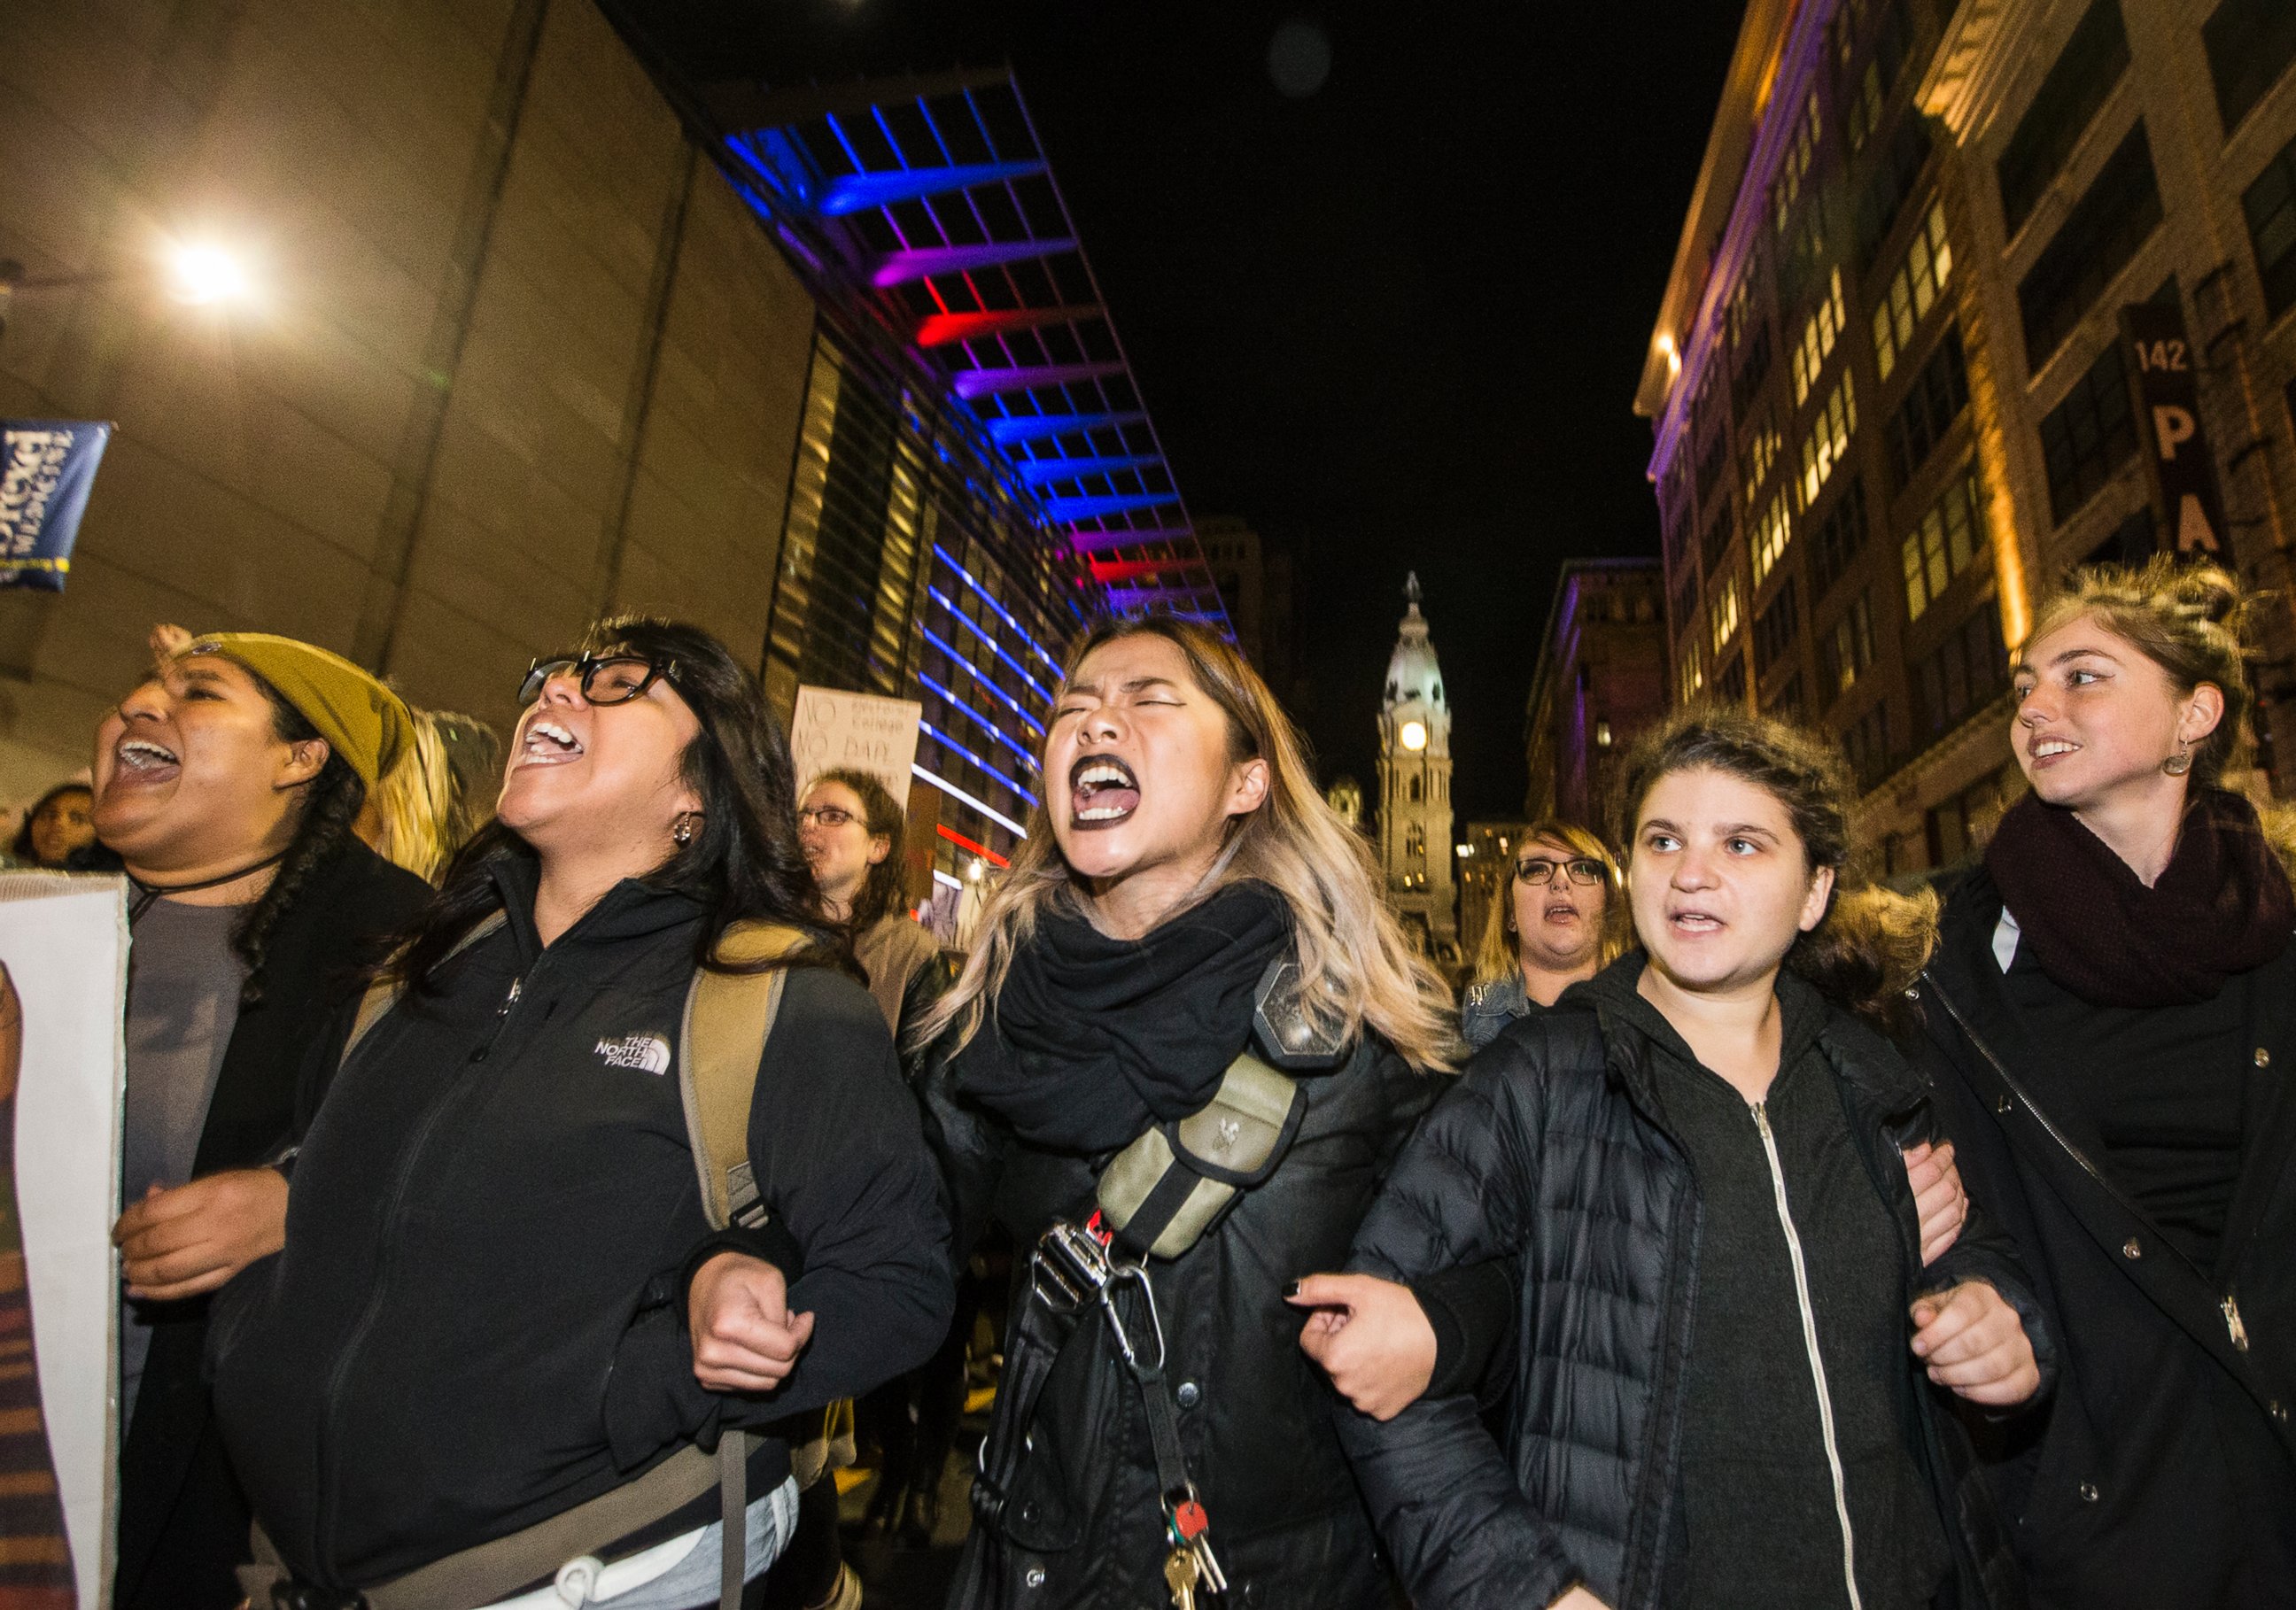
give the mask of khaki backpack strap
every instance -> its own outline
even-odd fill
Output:
[[[750,1110],[763,1051],[776,1017],[786,980],[786,968],[776,967],[760,973],[723,973],[698,968],[686,998],[678,1052],[680,1090],[706,1215],[713,1230],[759,1222],[761,1195],[747,1153]],[[716,952],[727,962],[750,964],[780,960],[807,945],[807,936],[794,928],[755,921],[729,925]]]
[[[361,998],[356,1017],[338,1058],[338,1070],[347,1064],[354,1050],[399,1000],[404,991],[404,982],[394,977],[385,977],[370,985]],[[457,955],[503,927],[507,919],[502,912],[495,911],[482,920],[451,948],[447,959]]]

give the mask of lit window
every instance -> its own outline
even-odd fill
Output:
[[[1792,367],[1794,401],[1797,407],[1805,402],[1813,388],[1847,319],[1840,269],[1836,266],[1832,274],[1829,294],[1822,298],[1807,321],[1792,357]]]
[[[1973,463],[1953,480],[1901,544],[1908,621],[1917,620],[1954,579],[1968,570],[1979,550],[1981,522],[1979,481]]]
[[[1879,376],[1886,380],[1894,369],[1898,355],[1910,342],[1919,323],[1950,280],[1952,256],[1941,200],[1933,203],[1922,230],[1918,232],[1873,315],[1873,331]]]
[[[1712,647],[1718,657],[1739,625],[1741,610],[1737,578],[1734,574],[1724,581],[1718,594],[1710,604],[1710,625]]]
[[[1800,507],[1807,509],[1813,503],[1831,475],[1832,469],[1843,459],[1857,423],[1856,410],[1851,372],[1845,369],[1824,407],[1816,413],[1802,448],[1799,485]]]
[[[1760,523],[1753,529],[1751,559],[1755,582],[1758,587],[1782,557],[1792,534],[1785,489],[1782,488],[1774,497]]]

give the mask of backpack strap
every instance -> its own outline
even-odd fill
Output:
[[[405,980],[389,973],[370,984],[361,998],[356,1016],[338,1058],[338,1070],[347,1064],[353,1051],[404,994]],[[504,927],[507,918],[498,910],[486,917],[452,947],[444,960],[450,960]]]
[[[765,971],[726,973],[697,968],[687,995],[679,1036],[678,1067],[680,1091],[705,1214],[713,1230],[763,1228],[768,1215],[749,1154],[749,1125],[760,1067],[785,989],[787,968],[773,967]],[[722,1434],[717,1458],[722,1521],[720,1610],[738,1610],[746,1579],[747,1457],[759,1440],[755,1434],[728,1429]],[[715,952],[721,961],[750,966],[785,960],[808,944],[808,936],[791,927],[743,920],[727,926]]]
[[[678,1073],[690,1144],[700,1180],[704,1210],[712,1229],[761,1227],[767,1215],[747,1149],[750,1109],[765,1045],[770,1036],[784,991],[787,968],[776,966],[766,971],[726,973],[698,968],[688,993],[679,1036]],[[728,925],[715,952],[723,962],[752,966],[785,960],[809,942],[796,928],[746,920]]]

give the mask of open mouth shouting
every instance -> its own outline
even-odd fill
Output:
[[[537,717],[528,723],[521,740],[518,763],[521,766],[561,764],[579,758],[585,752],[582,745],[570,730],[554,720]]]
[[[1140,805],[1140,786],[1130,765],[1111,755],[1082,756],[1070,770],[1071,816],[1076,829],[1098,830],[1114,827],[1131,818]]]
[[[1668,916],[1669,925],[1679,935],[1688,937],[1703,937],[1720,933],[1726,926],[1721,919],[1709,912],[1694,909],[1682,909],[1670,911]]]
[[[1566,901],[1551,901],[1545,905],[1541,914],[1543,921],[1551,924],[1575,924],[1581,920],[1582,914],[1577,906]]]
[[[114,767],[109,782],[112,786],[146,786],[172,781],[181,774],[180,756],[174,751],[150,739],[140,737],[123,737],[114,748]]]

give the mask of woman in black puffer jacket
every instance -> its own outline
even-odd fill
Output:
[[[1909,1610],[2019,1603],[2005,1543],[1967,1490],[1940,1386],[1998,1411],[2034,1397],[2046,1361],[2025,1279],[2005,1241],[1976,1217],[1924,1268],[1919,1212],[1900,1153],[1936,1137],[1925,1089],[1882,1034],[1836,1002],[1892,999],[1927,952],[1935,907],[1870,892],[1837,897],[1849,795],[1838,754],[1773,722],[1693,710],[1646,738],[1623,777],[1637,951],[1486,1049],[1407,1148],[1357,1241],[1357,1266],[1393,1281],[1483,1266],[1504,1278],[1515,1331],[1499,1438],[1484,1431],[1465,1372],[1434,1348],[1436,1377],[1424,1400],[1383,1419],[1349,1412],[1341,1426],[1385,1539],[1418,1604],[1451,1610],[1532,1605]],[[1312,1320],[1303,1344],[1332,1351]]]
[[[984,919],[983,940],[928,1030],[942,1032],[925,1077],[927,1127],[953,1191],[961,1257],[993,1217],[1026,1253],[1059,1221],[1086,1236],[1123,1221],[1108,1256],[1138,1269],[1067,1320],[1033,1292],[1023,1260],[1000,1393],[974,1497],[977,1520],[953,1603],[960,1606],[1149,1606],[1173,1604],[1174,1538],[1204,1513],[1232,1605],[1382,1606],[1392,1594],[1333,1427],[1330,1389],[1294,1345],[1285,1285],[1341,1255],[1389,1159],[1436,1091],[1449,1046],[1447,996],[1382,904],[1366,854],[1321,800],[1281,708],[1233,646],[1193,623],[1160,619],[1103,628],[1072,660],[1045,748],[1048,802]],[[1217,1196],[1218,1161],[1255,1120],[1222,1106],[1244,1051],[1283,1068],[1270,1083],[1284,1139],[1199,1238],[1154,1231],[1168,1197],[1153,1190],[1125,1214],[1128,1148],[1176,1147],[1204,1167],[1164,1175],[1165,1190]],[[1119,1325],[1142,1369],[1125,1365]]]

